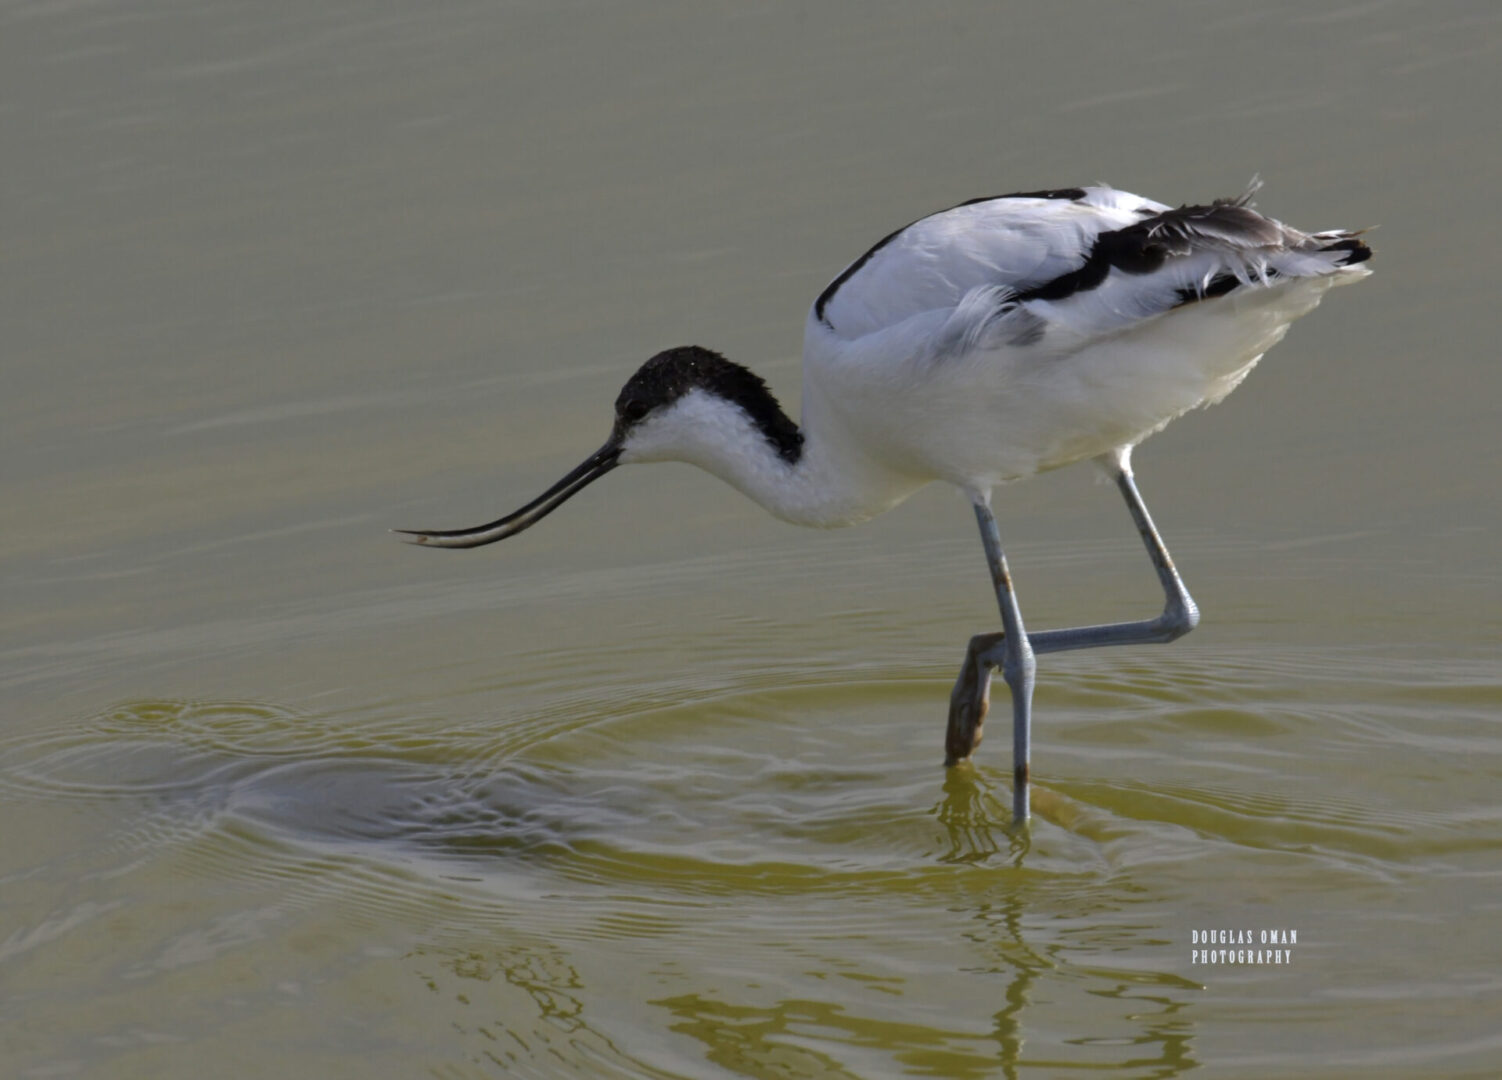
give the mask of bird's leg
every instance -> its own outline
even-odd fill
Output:
[[[977,501],[975,508],[1001,611],[1004,632],[973,636],[952,694],[946,738],[946,763],[951,765],[968,758],[981,741],[983,722],[987,712],[992,668],[1000,667],[1012,692],[1014,727],[1014,816],[1019,822],[1029,817],[1029,783],[1031,700],[1036,654],[1114,645],[1170,642],[1189,632],[1199,623],[1199,610],[1183,583],[1139,493],[1131,470],[1129,447],[1098,459],[1122,493],[1166,594],[1163,612],[1154,619],[1025,633],[994,518],[987,506]]]
[[[976,634],[970,641],[965,660],[952,692],[948,724],[945,741],[946,765],[953,765],[970,757],[978,747],[983,735],[982,726],[988,711],[993,664],[988,657],[1006,640],[1003,633]]]
[[[1165,594],[1165,607],[1155,619],[1043,631],[1031,635],[1031,644],[1037,654],[1113,645],[1170,642],[1188,633],[1199,623],[1199,611],[1178,573],[1138,491],[1130,465],[1129,450],[1123,449],[1098,459],[1122,493],[1158,575]]]
[[[1029,816],[1029,774],[1031,703],[1036,669],[1033,650],[1024,627],[994,517],[985,502],[976,501],[974,508],[994,585],[1004,628],[1001,634],[981,634],[971,639],[964,665],[952,695],[946,742],[947,762],[951,764],[968,757],[981,738],[981,726],[989,705],[989,687],[992,667],[999,666],[1011,692],[1013,708],[1014,777],[1014,818],[1021,822]]]

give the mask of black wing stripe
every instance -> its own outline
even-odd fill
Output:
[[[1113,268],[1129,274],[1146,274],[1158,270],[1170,256],[1188,255],[1205,240],[1247,248],[1271,246],[1284,242],[1283,228],[1242,205],[1242,200],[1221,200],[1209,205],[1187,206],[1158,213],[1121,229],[1099,233],[1082,265],[1047,282],[1014,294],[1015,301],[1056,301],[1099,287]]]
[[[855,274],[875,255],[909,228],[915,221],[894,231],[883,238],[851,264],[824,289],[815,302],[815,314],[818,319],[834,329],[825,317],[825,308],[844,284]]]

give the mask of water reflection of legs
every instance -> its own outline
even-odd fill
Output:
[[[770,980],[718,971],[712,984],[650,1001],[670,1014],[669,1030],[700,1043],[706,1061],[723,1071],[743,1077],[917,1075],[987,1080],[997,1077],[1118,1074],[1169,1079],[1200,1067],[1193,1054],[1194,1023],[1186,1013],[1200,988],[1180,976],[1112,963],[1124,944],[1146,945],[1154,931],[1122,921],[1120,908],[1137,898],[1114,892],[1089,874],[1066,878],[1003,867],[951,868],[955,889],[943,898],[943,930],[958,933],[953,948],[934,942],[923,955],[892,963],[893,953],[858,930],[782,943],[796,953],[798,973]]]
[[[1030,839],[1025,830],[1010,829],[1011,818],[1003,801],[997,797],[982,775],[975,769],[948,769],[945,774],[942,800],[934,807],[933,814],[948,833],[949,849],[939,859],[944,862],[982,862],[1003,851],[997,833],[1005,837],[1007,854],[1011,856],[1014,865],[1019,866],[1030,845]]]
[[[1044,1062],[1024,1058],[1026,1006],[1035,1005],[1047,1012],[1060,985],[1084,984],[1091,999],[1124,1002],[1117,1017],[1096,1017],[1088,1032],[1041,1051],[1060,1070],[1142,1069],[1137,1075],[1174,1078],[1200,1067],[1192,1051],[1193,1024],[1181,1014],[1199,985],[1173,974],[1116,969],[1081,961],[1079,949],[1064,952],[1059,943],[1039,949],[1025,937],[1025,900],[1032,892],[1022,886],[1002,890],[995,901],[981,904],[973,914],[977,927],[967,935],[979,955],[995,956],[994,973],[1007,979],[1003,1006],[993,1014],[992,1038],[998,1047],[1001,1075],[1014,1080],[1025,1065],[1029,1076]],[[1081,925],[1082,936],[1092,935],[1089,925]],[[1035,989],[1041,985],[1044,991],[1035,999]],[[1120,1049],[1130,1048],[1124,1060]]]

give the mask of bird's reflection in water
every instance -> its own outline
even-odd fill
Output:
[[[1012,828],[1012,812],[1007,804],[1008,792],[999,795],[982,770],[966,763],[945,770],[941,799],[931,811],[947,833],[948,849],[939,857],[941,862],[984,862],[1005,851],[1014,865],[1019,866],[1030,847],[1030,836],[1026,827]]]

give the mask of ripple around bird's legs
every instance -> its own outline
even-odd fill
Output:
[[[285,1009],[315,986],[344,999],[374,979],[399,1006],[381,1012],[394,1061],[432,1071],[427,1025],[445,1025],[464,1060],[496,1072],[549,1075],[549,1062],[596,1074],[695,1074],[704,1060],[753,1074],[777,1069],[986,1075],[1008,1068],[1120,1067],[1131,1045],[1138,1075],[1174,1075],[1195,1065],[1195,1023],[1233,1008],[1270,1025],[1339,1013],[1328,982],[1427,1016],[1435,1045],[1464,1055],[1462,1033],[1405,990],[1404,973],[1361,943],[1393,932],[1450,957],[1468,982],[1430,982],[1426,995],[1495,994],[1442,937],[1411,921],[1449,897],[1495,886],[1493,789],[1502,775],[1501,686],[1487,663],[1411,664],[1378,649],[1310,662],[1290,650],[1219,655],[1183,647],[1146,657],[1052,658],[1040,683],[1034,823],[1021,833],[1010,826],[1004,740],[997,731],[971,767],[939,766],[945,669],[864,667],[843,657],[706,674],[699,668],[634,688],[610,678],[578,679],[560,699],[522,714],[435,719],[384,706],[361,715],[297,713],[253,702],[132,701],[38,737],[0,743],[0,794],[10,814],[47,813],[104,835],[87,856],[28,855],[5,880],[13,928],[0,943],[0,959],[21,985],[52,986],[59,970],[91,970],[108,1008],[130,1013],[136,987],[196,1002],[192,1017],[258,1034],[274,1022],[309,1035],[327,1011]],[[1297,924],[1308,943],[1294,972],[1191,967],[1191,928]]]

